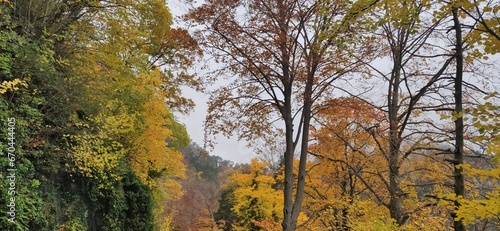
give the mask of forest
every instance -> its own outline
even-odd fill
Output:
[[[0,202],[1,206],[0,231],[131,231],[260,230],[419,231],[423,230],[500,231],[500,13],[500,0],[234,0],[176,1],[188,11],[177,19],[166,0],[0,0]],[[196,101],[184,92],[187,87],[208,96],[206,116],[199,132],[204,134],[203,144],[194,142],[179,117],[193,112]],[[224,145],[224,137],[235,137],[248,143],[257,157],[246,163],[236,163],[222,158],[213,151],[216,145]]]

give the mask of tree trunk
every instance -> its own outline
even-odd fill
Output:
[[[294,137],[292,109],[291,97],[292,91],[291,83],[289,85],[285,85],[285,89],[284,92],[285,96],[284,102],[284,106],[282,110],[282,115],[285,122],[285,134],[286,150],[284,154],[284,165],[285,169],[284,186],[284,216],[283,220],[282,225],[284,231],[289,230],[295,230],[296,222],[293,217],[294,207],[293,200],[294,180],[295,182],[293,170],[295,146],[294,141]],[[285,78],[287,78],[291,81],[288,66],[287,64],[283,63],[283,71]]]
[[[283,211],[284,217],[282,223],[283,231],[291,231],[295,230],[296,224],[296,220],[293,219],[294,206],[293,202],[294,180],[295,182],[293,170],[295,146],[294,141],[294,136],[292,108],[292,92],[293,80],[290,72],[289,59],[289,54],[287,48],[287,37],[288,29],[286,21],[286,7],[283,1],[278,1],[277,4],[279,13],[278,14],[278,20],[280,24],[279,31],[280,38],[279,39],[279,47],[282,59],[281,63],[283,75],[284,95],[284,105],[282,109],[282,116],[285,122],[285,134],[286,150],[284,154],[284,175],[285,173],[284,182],[284,207]]]
[[[291,102],[286,98],[292,98],[287,96],[285,99],[285,106],[284,111],[286,143],[286,150],[284,154],[285,175],[284,180],[284,216],[282,224],[283,231],[289,231],[295,230],[296,223],[293,219],[293,196],[294,182],[293,165],[294,153],[293,130],[293,120],[291,112]]]
[[[296,193],[292,211],[292,225],[286,230],[294,230],[296,229],[298,217],[300,212],[304,196],[305,185],[307,156],[308,154],[309,129],[311,118],[312,96],[312,90],[314,75],[314,71],[308,74],[308,79],[306,84],[305,89],[303,100],[303,105],[302,117],[303,121],[302,126],[302,135],[300,151],[299,168],[298,167],[297,186]]]
[[[455,47],[456,69],[455,84],[454,88],[455,112],[457,116],[455,123],[455,136],[454,167],[454,192],[456,196],[464,196],[465,192],[464,181],[464,177],[462,171],[463,170],[457,166],[464,163],[463,159],[464,157],[464,128],[462,112],[463,112],[462,97],[463,66],[462,31],[458,16],[458,8],[454,7],[452,9],[455,33],[456,33],[456,43]],[[465,226],[461,220],[457,220],[457,215],[453,211],[452,216],[454,220],[454,231],[466,231]],[[461,206],[459,202],[455,201],[456,208]]]
[[[399,128],[400,130],[398,115],[399,107],[400,101],[399,103],[402,61],[402,53],[401,48],[404,42],[405,41],[398,41],[398,46],[391,48],[393,49],[394,65],[393,67],[388,95],[389,97],[388,101],[389,107],[388,113],[390,126],[389,131],[389,155],[388,159],[389,175],[389,189],[390,199],[389,204],[390,216],[401,225],[402,209],[402,203],[400,186],[399,181],[400,174],[399,171],[400,147]]]

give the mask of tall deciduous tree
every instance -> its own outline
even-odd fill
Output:
[[[475,140],[467,138],[474,136],[466,134],[469,126],[464,118],[471,109],[467,109],[468,102],[467,95],[467,88],[486,94],[487,88],[481,90],[473,84],[466,81],[467,73],[470,69],[470,64],[481,65],[484,61],[488,59],[488,55],[497,53],[500,40],[498,36],[498,21],[495,23],[498,18],[497,14],[499,9],[497,1],[464,1],[458,0],[445,3],[437,12],[443,15],[445,14],[450,15],[450,28],[447,32],[453,32],[454,36],[452,40],[454,63],[454,73],[451,79],[453,84],[452,92],[453,96],[452,112],[453,128],[451,137],[454,142],[453,157],[450,162],[453,164],[453,196],[451,200],[453,201],[455,210],[461,210],[461,202],[463,198],[469,197],[466,191],[467,179],[465,179],[463,168],[467,156],[467,152],[475,154],[476,157],[481,157],[480,152],[475,151],[471,145]],[[454,225],[454,230],[460,231],[467,229],[463,221],[463,217],[459,217],[454,210],[452,214]],[[489,78],[483,73],[473,73],[484,78]]]
[[[463,197],[465,194],[465,182],[462,166],[464,162],[464,121],[463,117],[464,113],[463,108],[463,84],[464,62],[464,53],[462,33],[462,26],[459,17],[459,10],[457,6],[453,6],[451,7],[453,22],[453,26],[455,34],[455,63],[456,65],[454,83],[454,104],[455,102],[454,112],[457,115],[455,119],[455,145],[453,165],[454,165],[454,170],[453,174],[454,178],[454,192],[457,197]],[[462,219],[458,218],[454,211],[451,216],[454,218],[454,231],[465,231],[466,229]],[[454,204],[458,209],[461,205],[460,203],[457,199]]]
[[[200,26],[197,36],[201,45],[221,64],[221,68],[212,73],[218,80],[223,76],[236,76],[228,79],[232,82],[214,91],[209,102],[209,113],[206,119],[206,131],[209,136],[219,133],[226,135],[237,134],[241,138],[254,142],[259,137],[269,142],[274,136],[284,134],[286,147],[284,155],[284,213],[282,225],[283,230],[295,230],[304,195],[310,124],[316,103],[322,100],[324,94],[332,91],[334,81],[358,67],[358,61],[351,59],[351,54],[356,52],[360,56],[369,57],[371,48],[347,39],[360,36],[364,25],[353,20],[359,10],[351,10],[352,3],[348,1],[281,0],[275,1],[228,1],[212,0],[191,11],[186,17]],[[293,175],[295,151],[299,152],[298,175]],[[283,121],[282,125],[272,122],[276,120]]]
[[[463,210],[460,200],[466,197],[466,182],[463,170],[465,162],[466,148],[464,117],[466,110],[464,110],[464,81],[467,62],[472,63],[474,58],[479,59],[488,59],[488,55],[498,53],[500,41],[499,33],[498,12],[499,9],[497,1],[475,1],[471,2],[465,1],[452,1],[449,6],[449,10],[452,12],[453,30],[455,33],[455,67],[454,90],[454,104],[455,146],[453,163],[454,165],[454,193],[455,198],[454,202],[456,211]],[[451,212],[454,219],[454,230],[459,231],[466,230],[463,218],[458,216],[456,212]],[[463,18],[473,19],[473,25],[465,25]],[[466,51],[470,44],[471,50],[469,47],[469,55]]]
[[[495,101],[490,101],[491,98],[495,99],[496,94],[493,93],[484,98],[485,103],[468,110],[463,108],[463,77],[467,63],[473,63],[474,59],[487,60],[490,55],[494,56],[500,52],[500,28],[499,17],[500,5],[497,0],[476,0],[472,1],[453,1],[451,7],[456,38],[456,65],[455,88],[455,112],[458,116],[455,121],[456,147],[454,160],[455,168],[454,196],[455,210],[452,214],[455,220],[455,230],[466,230],[465,225],[477,223],[482,219],[486,219],[485,228],[491,218],[498,220],[499,195],[498,178],[498,118],[498,107],[494,105]],[[474,127],[478,128],[478,134],[474,139],[468,141],[486,143],[486,159],[492,159],[491,167],[480,169],[464,162],[465,149],[457,145],[465,146],[464,134],[464,116],[467,111],[472,111],[472,119]],[[482,198],[474,198],[465,192],[466,184],[465,176],[473,178],[478,176],[489,185],[489,190],[481,189]],[[469,25],[462,18],[472,19],[473,23]],[[468,54],[464,53],[465,48],[469,48]],[[499,222],[493,222],[495,226]]]
[[[403,182],[404,176],[419,169],[407,169],[408,163],[415,154],[422,156],[436,145],[436,135],[445,132],[439,127],[434,125],[432,118],[427,111],[440,110],[448,105],[435,105],[433,98],[440,97],[439,90],[446,75],[454,58],[439,38],[439,29],[442,24],[444,16],[440,18],[432,18],[432,6],[431,1],[397,1],[379,1],[376,7],[377,11],[373,15],[381,24],[376,34],[380,36],[381,51],[380,56],[390,59],[390,67],[382,68],[378,65],[368,64],[373,70],[372,74],[383,79],[386,92],[382,97],[385,99],[382,104],[375,102],[375,106],[385,113],[387,126],[374,127],[371,131],[378,150],[386,157],[387,165],[386,182],[385,186],[390,198],[386,203],[392,218],[401,225],[406,223],[413,211],[406,208],[404,201],[409,189]],[[388,72],[383,68],[389,68]]]

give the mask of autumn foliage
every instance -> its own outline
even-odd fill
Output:
[[[171,10],[164,0],[0,0],[0,203],[7,209],[0,218],[0,230],[104,230],[157,230],[161,231],[230,230],[341,230],[408,230],[498,230],[500,222],[500,99],[498,92],[500,40],[500,0],[492,0],[207,0],[202,2],[180,1],[173,4],[189,8],[176,27]],[[178,117],[192,111],[195,101],[182,93],[186,86],[207,94],[207,112],[204,127],[196,131],[205,134],[204,147],[194,143]],[[258,155],[248,163],[236,163],[222,159],[212,149],[221,136],[234,136],[249,143]]]

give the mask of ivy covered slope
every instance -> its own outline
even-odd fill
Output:
[[[164,2],[160,0],[145,1],[125,0],[100,1],[12,0],[0,2],[0,118],[1,122],[0,147],[2,154],[0,158],[0,203],[2,207],[0,230],[165,230],[171,221],[171,215],[163,210],[164,203],[181,197],[180,179],[185,178],[185,167],[179,150],[190,142],[184,127],[175,121],[172,110],[187,112],[192,105],[191,101],[180,96],[180,85],[197,86],[195,80],[184,72],[199,51],[196,44],[184,30],[171,28],[172,18]],[[15,180],[10,175],[10,169],[15,169]],[[13,203],[11,207],[4,206]]]

